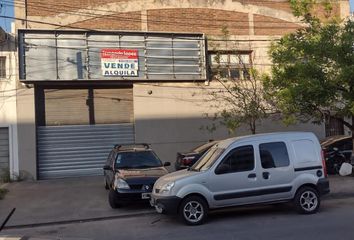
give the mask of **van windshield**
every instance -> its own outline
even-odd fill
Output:
[[[213,164],[225,150],[226,149],[222,148],[213,147],[207,151],[191,168],[190,170],[195,171],[204,171],[210,168]]]

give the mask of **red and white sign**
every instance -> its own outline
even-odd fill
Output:
[[[101,49],[101,64],[102,72],[103,76],[112,77],[130,76],[137,77],[138,75],[139,64],[138,57],[138,50],[124,49]]]

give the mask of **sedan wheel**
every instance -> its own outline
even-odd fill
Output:
[[[117,192],[116,194],[115,190],[111,189],[109,190],[109,194],[108,198],[109,204],[111,207],[111,208],[115,209],[121,207],[121,205],[118,201]]]
[[[107,183],[106,178],[104,178],[104,186],[106,190],[109,190],[109,185]]]

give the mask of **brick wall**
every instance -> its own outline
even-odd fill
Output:
[[[75,23],[70,25],[72,27],[82,28],[89,29],[93,29],[118,30],[116,29],[123,30],[135,30],[139,31],[142,30],[141,27],[141,12],[130,12],[128,13],[123,13],[111,15],[103,17],[99,17]]]
[[[187,32],[201,32],[212,35],[220,35],[222,34],[221,30],[223,26],[226,26],[231,35],[248,35],[249,31],[248,14],[239,12],[207,9],[163,9],[159,10],[148,10],[148,31],[164,31]]]
[[[258,6],[268,7],[274,9],[280,10],[288,12],[292,12],[290,5],[288,0],[277,1],[271,0],[232,0],[234,2],[240,2],[243,4],[250,4]]]
[[[292,23],[284,21],[279,19],[268,17],[261,15],[254,15],[254,29],[255,35],[284,35],[284,34],[293,32],[297,29],[301,27],[297,24]]]
[[[338,4],[332,3],[332,10],[329,12],[328,12],[324,9],[323,5],[319,4],[313,8],[313,13],[317,16],[323,21],[324,21],[328,20],[330,16],[340,16],[340,5]]]
[[[98,7],[99,5],[116,2],[123,2],[128,0],[59,0],[61,1],[53,0],[27,0],[27,6],[28,4],[27,12],[29,16],[51,16],[56,15],[59,13],[63,13],[84,8],[93,7]],[[99,14],[103,14],[106,12],[98,12]],[[109,9],[106,10],[109,11]]]
[[[243,12],[203,8],[167,8],[154,10],[140,11],[125,13],[118,13],[113,15],[99,16],[114,13],[111,9],[99,10],[94,14],[86,13],[77,13],[69,14],[66,18],[79,19],[70,21],[69,26],[74,27],[92,29],[123,30],[139,30],[177,32],[201,32],[210,35],[222,35],[221,29],[225,25],[229,31],[230,35],[250,35],[248,14]],[[28,9],[27,13],[29,17],[49,17],[64,13],[81,9],[94,9],[109,3],[134,3],[130,0],[74,0],[28,0]],[[254,35],[282,35],[296,30],[300,26],[297,24],[262,15],[254,15]],[[238,2],[244,5],[262,6],[274,9],[279,10],[279,15],[292,12],[288,0],[233,0],[233,2]],[[321,19],[325,19],[326,13],[322,5],[318,5],[314,11]],[[340,11],[339,4],[334,4],[332,14],[339,15]],[[194,3],[195,6],[204,6],[203,3]],[[82,17],[91,17],[95,17],[82,21]],[[223,1],[221,0],[215,0],[215,5]],[[161,5],[161,1],[156,3]],[[134,9],[134,4],[130,7]],[[266,10],[262,9],[266,14]]]

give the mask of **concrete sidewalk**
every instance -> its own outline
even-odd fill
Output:
[[[329,195],[325,196],[325,199],[333,199],[350,198],[354,198],[354,176],[348,176],[344,177],[337,175],[330,175],[329,177],[330,185],[330,189],[331,191]]]
[[[66,223],[125,217],[132,217],[149,214],[153,214],[154,210],[147,204],[143,204],[128,206],[115,210],[111,209],[108,203],[108,192],[104,189],[102,177],[87,177],[83,178],[61,179],[55,180],[31,182],[20,182],[12,183],[7,185],[8,192],[4,200],[0,200],[0,223],[4,220],[12,208],[16,208],[15,213],[5,227],[13,227],[23,225],[44,225],[54,223]],[[354,198],[354,177],[329,176],[330,182],[331,193],[324,198],[328,199]]]
[[[15,182],[7,185],[6,187],[9,191],[3,200],[0,200],[0,224],[4,221],[6,217],[13,208],[17,209],[7,224],[6,227],[57,222],[77,221],[90,219],[111,218],[134,216],[138,214],[149,214],[155,211],[147,204],[136,204],[118,209],[111,209],[108,203],[108,191],[104,189],[103,182],[103,177],[88,177],[29,182]]]

